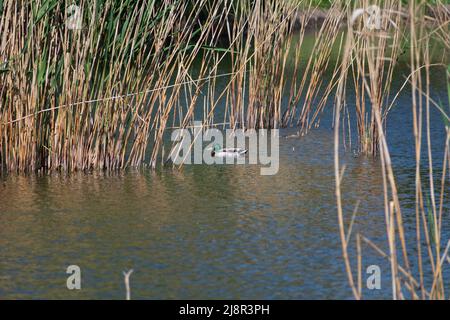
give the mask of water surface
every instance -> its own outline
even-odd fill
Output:
[[[331,126],[332,105],[328,105],[320,127],[299,139],[280,139],[280,168],[276,176],[261,176],[259,165],[187,165],[181,171],[164,169],[153,172],[146,169],[112,173],[86,173],[39,175],[9,175],[2,178],[0,186],[0,298],[15,298],[124,299],[123,270],[134,268],[131,279],[132,297],[138,299],[255,299],[352,298],[342,261],[334,192],[333,133]],[[357,200],[361,201],[353,233],[361,232],[386,250],[381,171],[377,159],[353,156],[351,145],[341,157],[346,166],[343,190],[347,224]],[[408,238],[411,243],[415,242],[414,189],[415,163],[413,145],[410,93],[405,91],[400,97],[387,122],[389,144],[398,180]],[[371,264],[381,265],[382,273],[382,290],[363,289],[365,298],[391,298],[389,265],[369,248],[363,247],[363,271]],[[432,129],[433,153],[436,158],[435,178],[439,181],[444,139],[443,123],[439,113],[432,111]],[[74,264],[80,266],[82,273],[82,289],[70,291],[66,287],[66,267]],[[433,97],[445,101],[445,75],[436,73],[433,79]],[[443,239],[450,237],[448,201],[445,205]],[[399,87],[404,80],[400,71],[393,85]],[[296,128],[282,130],[281,135],[296,133]],[[351,258],[354,263],[354,235],[351,239]]]

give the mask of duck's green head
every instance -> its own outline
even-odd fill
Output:
[[[219,144],[215,144],[213,147],[213,151],[215,152],[219,152],[217,151],[221,150],[221,146]]]

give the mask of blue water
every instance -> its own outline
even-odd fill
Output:
[[[180,170],[158,168],[156,172],[146,169],[109,173],[96,172],[71,174],[9,175],[2,178],[0,186],[0,298],[65,299],[123,299],[125,295],[122,271],[133,268],[131,279],[132,299],[352,299],[345,272],[338,229],[334,183],[332,108],[331,100],[322,117],[321,126],[302,138],[280,140],[280,169],[275,176],[260,176],[260,165],[186,165]],[[388,249],[385,232],[381,169],[377,158],[363,156],[353,157],[355,137],[352,145],[341,152],[341,159],[346,168],[343,184],[344,210],[348,226],[355,203],[360,203],[349,245],[353,270],[356,266],[355,235],[359,232],[384,249]],[[415,164],[410,93],[406,90],[400,96],[387,121],[387,135],[402,204],[406,234],[411,257],[415,256],[415,217],[414,210],[415,188]],[[362,245],[363,297],[377,299],[392,297],[389,263],[366,245]],[[436,192],[438,200],[445,138],[442,118],[433,107],[431,117],[431,134]],[[78,264],[82,273],[82,290],[66,289],[66,267]],[[435,72],[432,79],[433,98],[446,102],[445,73]],[[381,290],[366,289],[367,267],[374,264],[381,267]],[[444,204],[443,243],[450,235],[448,199]],[[395,78],[394,87],[399,87],[404,80],[401,71]],[[281,136],[295,133],[297,128],[281,129]],[[423,154],[423,173],[427,173],[427,156]],[[353,102],[349,95],[348,105],[351,110]],[[415,259],[410,258],[415,273]]]

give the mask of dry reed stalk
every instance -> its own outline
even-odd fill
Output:
[[[132,269],[131,269],[127,271],[123,271],[125,287],[126,289],[126,300],[131,300],[131,296],[130,281],[130,277],[134,270]]]
[[[225,111],[224,123],[229,122],[231,126],[275,128],[286,123],[287,119],[296,113],[282,113],[283,95],[287,82],[287,60],[291,51],[295,18],[303,1],[289,2],[274,0],[267,2],[257,1],[253,4],[243,1],[220,0],[210,4],[207,0],[191,3],[174,0],[165,0],[163,5],[151,0],[143,3],[130,0],[115,2],[109,0],[99,1],[96,5],[86,1],[80,3],[84,25],[81,30],[69,30],[63,23],[68,17],[64,10],[70,4],[51,0],[40,0],[15,6],[13,0],[6,0],[0,26],[2,32],[0,57],[7,71],[0,75],[4,83],[0,90],[3,108],[0,113],[1,124],[0,155],[1,166],[8,171],[24,171],[61,169],[67,171],[97,169],[115,170],[147,163],[154,169],[163,147],[164,132],[170,119],[185,128],[193,121],[205,85],[209,89],[204,101],[209,101],[202,112],[205,124],[214,122],[214,109],[225,94],[230,108]],[[339,19],[330,14],[315,47],[320,54],[318,58],[310,61],[314,82],[308,86],[307,102],[301,117],[309,117],[312,102],[316,98],[320,84],[320,76],[326,68],[331,47],[327,44],[335,37]],[[231,58],[233,75],[223,91],[215,96],[214,91],[218,65],[228,53]],[[231,46],[221,56],[213,49],[225,27],[228,31]],[[305,1],[308,9],[301,19],[301,37],[296,50],[299,54],[306,25],[310,19],[312,1]],[[194,60],[201,54],[198,76],[206,81],[195,81],[190,73]],[[315,113],[315,118],[333,88],[330,84]],[[206,10],[206,18],[200,22],[197,17]],[[295,93],[299,100],[301,90],[291,89],[291,95]],[[307,71],[303,76],[301,88],[305,86]],[[230,23],[229,15],[233,10],[234,17]],[[300,54],[295,60],[298,67]],[[298,68],[293,77],[297,77]]]
[[[307,69],[311,68],[311,72],[308,76],[309,83],[306,92],[305,100],[297,123],[305,134],[308,131],[318,114],[324,107],[332,88],[335,84],[332,77],[329,82],[324,93],[321,98],[317,106],[314,109],[313,104],[318,95],[322,85],[324,75],[328,67],[331,54],[334,44],[339,34],[341,23],[345,15],[346,5],[342,5],[339,1],[335,1],[328,13],[316,39],[312,54],[308,62]],[[299,99],[302,93],[303,86],[306,80],[305,73],[302,83],[294,101]],[[314,117],[310,118],[314,110]],[[334,70],[337,71],[337,63]]]
[[[441,233],[446,180],[446,171],[449,159],[449,128],[446,128],[447,135],[445,145],[439,201],[435,193],[431,130],[432,126],[429,108],[434,105],[442,114],[443,110],[431,97],[430,66],[442,66],[442,63],[432,64],[430,54],[430,37],[435,31],[435,25],[429,26],[422,24],[426,3],[422,1],[409,3],[409,35],[411,43],[410,52],[411,72],[401,89],[410,82],[412,97],[412,111],[416,166],[415,188],[415,217],[417,257],[418,264],[414,273],[410,264],[411,254],[406,247],[406,237],[394,171],[392,165],[384,127],[384,122],[390,107],[383,111],[380,96],[389,91],[389,86],[376,70],[378,70],[377,60],[368,53],[367,61],[360,60],[358,70],[369,70],[370,83],[363,78],[361,86],[366,88],[371,102],[373,121],[378,137],[377,146],[380,154],[381,170],[382,174],[386,231],[389,253],[385,253],[364,236],[363,240],[389,261],[392,275],[392,294],[394,299],[404,299],[404,287],[413,299],[445,299],[443,264],[447,256],[449,246],[446,247],[443,253],[440,247],[442,242]],[[356,298],[361,297],[355,293],[348,256],[348,240],[342,238],[344,228],[340,184],[342,177],[339,165],[339,121],[342,108],[341,103],[344,99],[342,85],[347,71],[343,69],[337,91],[335,123],[335,169],[339,224],[345,262],[351,287]],[[421,169],[424,165],[421,160],[424,154],[427,158],[426,184],[422,183],[425,174]],[[423,250],[428,256],[429,265],[424,263]],[[363,46],[355,54],[360,54],[366,50]],[[429,204],[429,209],[424,205],[425,199]],[[347,52],[352,50],[352,45],[348,45]],[[443,118],[448,122],[448,115],[444,114]],[[418,281],[414,278],[413,274],[419,277]],[[400,248],[401,256],[396,255]],[[388,67],[388,74],[393,72]],[[425,242],[420,238],[425,235]],[[357,243],[358,253],[360,244]],[[350,60],[344,58],[345,63]],[[450,99],[450,85],[448,93]],[[349,52],[343,56],[348,57]],[[425,119],[422,118],[425,111]],[[403,280],[401,275],[406,276]]]
[[[207,0],[197,1],[192,9],[187,2],[165,1],[163,6],[151,0],[143,3],[130,0],[115,2],[107,0],[98,3],[100,10],[92,3],[82,1],[79,6],[84,12],[85,23],[82,30],[68,30],[64,24],[66,3],[54,1],[21,2],[17,5],[12,1],[5,1],[0,28],[2,32],[0,56],[7,70],[0,75],[3,84],[1,90],[2,107],[0,111],[1,126],[0,159],[2,168],[11,171],[24,171],[61,169],[69,171],[95,168],[111,170],[140,165],[144,162],[151,130],[155,134],[150,165],[154,166],[167,118],[180,96],[179,84],[189,77],[188,70],[204,45],[214,45],[218,37],[218,27],[225,14],[219,12],[222,5],[228,6],[228,1],[218,1],[210,8]],[[209,10],[208,18],[200,25],[198,17],[202,10]],[[143,91],[152,86],[163,89],[155,91]],[[145,92],[141,94],[126,96],[128,92]],[[109,96],[124,96],[116,99],[101,99]],[[169,90],[170,85],[175,78],[175,89]]]
[[[287,110],[283,113],[282,122],[283,126],[291,125],[294,120],[298,116],[297,125],[299,125],[303,133],[307,132],[318,118],[318,114],[322,111],[331,92],[337,82],[335,79],[339,69],[336,63],[333,75],[319,101],[315,107],[313,105],[320,91],[322,85],[323,77],[327,69],[331,55],[332,49],[338,37],[341,23],[345,14],[346,4],[338,1],[334,1],[331,6],[319,31],[315,38],[315,42],[311,54],[303,71],[299,69],[303,67],[299,62],[305,57],[301,52],[305,29],[301,29],[299,40],[295,49],[294,71],[292,77]],[[305,25],[310,21],[310,17],[318,7],[312,8],[310,2],[309,6],[303,14],[301,24]],[[304,93],[305,95],[304,101],[299,116],[297,113],[297,106]],[[300,72],[302,75],[299,85],[297,82]]]
[[[351,45],[351,38],[348,36],[344,47],[342,69],[337,85],[335,102],[336,104],[336,109],[334,121],[334,160],[335,182],[335,191],[337,203],[338,222],[340,239],[341,239],[342,248],[342,252],[348,280],[355,299],[360,299],[358,288],[354,281],[353,274],[348,254],[348,243],[347,241],[344,223],[344,215],[342,206],[341,185],[344,170],[341,167],[339,159],[339,131],[341,111],[343,107],[344,89],[346,79],[345,75],[347,71],[347,67],[349,64]]]
[[[289,44],[289,40],[286,41],[285,36],[291,33],[293,23],[294,13],[296,6],[284,1],[272,1],[264,2],[257,0],[252,6],[244,5],[239,10],[229,33],[231,46],[231,57],[232,67],[236,77],[231,78],[231,85],[229,93],[230,105],[230,120],[234,128],[238,123],[242,128],[245,120],[246,126],[250,128],[265,127],[277,127],[279,122],[282,92],[284,85],[284,71],[287,57],[286,48]],[[236,34],[240,32],[245,27],[246,35],[241,39],[236,39]],[[248,103],[245,99],[245,90],[248,83]],[[246,103],[248,108],[243,108]],[[234,36],[235,41],[231,41]]]
[[[353,39],[352,57],[355,61],[351,68],[356,104],[358,143],[358,152],[371,155],[377,155],[379,133],[376,125],[373,105],[377,105],[381,109],[383,126],[384,128],[387,115],[386,112],[393,72],[399,57],[404,30],[401,23],[401,16],[396,13],[401,11],[401,2],[396,1],[370,2],[371,5],[377,5],[380,9],[381,30],[369,30],[366,26],[369,18],[365,15],[353,25],[352,30],[349,34]],[[369,8],[368,1],[355,2],[354,12],[359,8]],[[371,108],[366,107],[366,102],[370,102]]]

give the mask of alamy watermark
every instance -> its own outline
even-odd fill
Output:
[[[66,8],[66,18],[65,22],[67,29],[72,30],[81,30],[82,28],[82,11],[80,7],[74,4],[73,4]]]
[[[253,130],[255,129],[227,129],[223,131],[216,128],[210,128],[204,129],[200,121],[195,121],[193,127],[188,129],[175,129],[171,135],[171,141],[175,142],[170,154],[170,158],[174,164],[178,165],[183,164],[249,164],[258,164],[262,166],[260,170],[260,175],[275,175],[279,169],[279,129],[273,129],[269,130],[265,129]]]
[[[363,18],[363,24],[364,28],[370,31],[378,30],[382,30],[387,31],[382,26],[382,21],[388,22],[388,26],[393,26],[394,28],[398,28],[395,22],[391,18],[392,16],[399,15],[406,15],[403,13],[395,10],[389,9],[383,9],[376,5],[370,5],[364,8],[358,8],[353,11],[350,20],[350,25],[353,26],[356,21],[361,17]]]
[[[351,18],[351,23],[349,24],[353,25],[358,18],[361,17],[365,18],[364,21],[364,27],[369,30],[380,30],[381,28],[381,19],[382,17],[381,12],[382,12],[380,8],[376,5],[371,5],[366,8],[358,8],[353,11]]]
[[[66,270],[66,273],[71,275],[67,277],[66,284],[66,285],[69,290],[80,290],[81,288],[81,270],[79,266],[77,265],[69,265]]]
[[[379,266],[377,265],[371,265],[366,269],[366,273],[369,275],[366,281],[367,288],[370,290],[378,289],[377,290],[381,289],[381,270]]]

